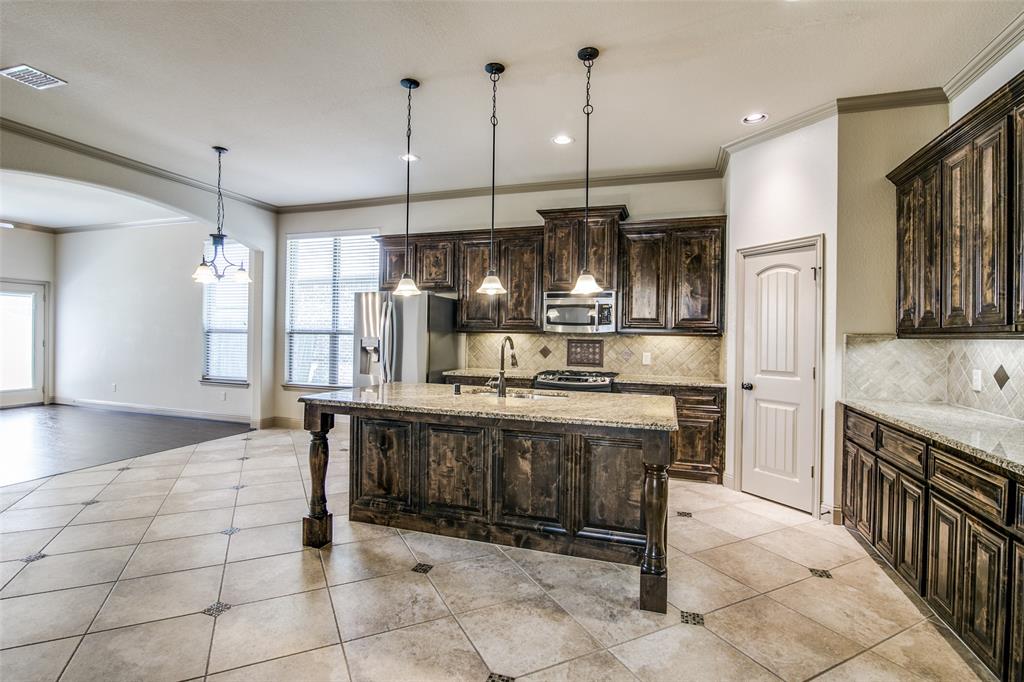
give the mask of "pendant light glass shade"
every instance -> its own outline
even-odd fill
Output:
[[[571,293],[577,295],[590,295],[600,293],[604,290],[596,281],[593,275],[587,271],[583,271],[579,276]]]
[[[212,267],[205,262],[205,259],[196,269],[191,277],[195,282],[203,284],[213,283],[217,281],[216,275]]]
[[[422,293],[408,273],[404,273],[393,292],[394,295],[399,296],[407,296],[418,295]]]
[[[494,270],[489,270],[481,285],[477,290],[477,293],[492,295],[497,295],[506,294],[507,290],[503,286],[497,274]]]
[[[230,275],[230,281],[236,283],[251,283],[252,280],[242,264]]]

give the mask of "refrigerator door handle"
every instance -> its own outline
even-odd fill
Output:
[[[394,335],[394,305],[392,301],[388,300],[383,303],[383,313],[381,317],[382,330],[380,339],[381,347],[382,383],[391,383],[394,379],[395,344]]]

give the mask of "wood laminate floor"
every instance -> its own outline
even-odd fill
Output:
[[[248,424],[187,418],[149,415],[94,408],[62,405],[45,405],[0,410],[0,486],[13,484],[171,449],[247,432]]]

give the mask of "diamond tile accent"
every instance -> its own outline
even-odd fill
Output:
[[[215,618],[230,609],[232,605],[217,600],[202,611],[204,614]]]
[[[252,459],[246,456],[243,456],[238,458],[239,461],[245,461],[250,459]]]
[[[676,514],[679,517],[690,518],[692,517],[692,513],[687,511],[677,511]]]
[[[694,612],[682,611],[681,614],[681,623],[685,624],[702,626],[705,624],[704,619],[704,615],[699,613]]]
[[[997,369],[993,376],[1000,390],[1002,390],[1005,385],[1009,380],[1009,375],[1006,371],[1002,364]]]
[[[820,578],[831,579],[833,577],[829,570],[822,569],[810,568],[809,570],[812,576]]]
[[[241,529],[236,527],[230,527],[219,532],[222,534],[230,536],[235,534],[241,532]]]
[[[39,560],[46,557],[47,555],[43,553],[39,552],[27,556],[21,559],[22,562],[29,563]]]
[[[486,682],[514,682],[516,678],[509,676],[491,672],[486,679]]]
[[[553,351],[549,347],[545,345],[538,351],[541,356],[545,359],[551,355]],[[492,672],[492,677],[494,674]]]
[[[235,485],[230,487],[235,490],[240,490],[246,487],[246,485],[244,484],[239,484],[241,485]]]
[[[429,572],[433,567],[433,565],[425,563],[418,563],[413,567],[412,571],[419,573],[425,574]]]

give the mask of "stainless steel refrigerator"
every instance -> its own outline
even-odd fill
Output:
[[[455,330],[456,300],[425,292],[415,296],[399,297],[387,292],[355,293],[354,323],[353,386],[358,387],[393,382],[443,382],[443,371],[458,368],[458,335]]]

